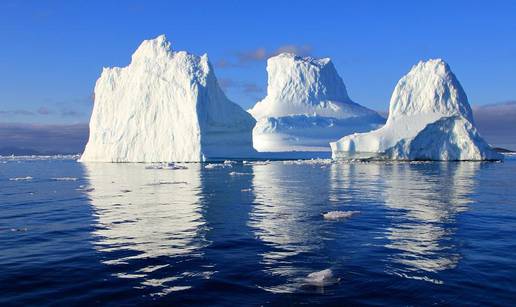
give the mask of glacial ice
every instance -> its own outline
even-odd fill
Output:
[[[254,153],[252,146],[252,130],[256,121],[239,106],[228,99],[221,89],[206,55],[196,56],[183,51],[172,51],[166,37],[162,35],[154,39],[143,41],[132,56],[131,64],[125,67],[105,68],[95,85],[95,101],[90,123],[90,133],[89,140],[80,161],[123,162],[198,162],[222,157],[227,158],[241,158]]]
[[[345,86],[329,58],[316,59],[309,57],[301,57],[286,52],[268,59],[267,64],[268,79],[267,96],[248,111],[255,117],[257,123],[253,131],[253,145],[259,152],[318,151],[329,151],[328,142],[337,140],[343,135],[359,132],[369,131],[384,124],[385,120],[375,112],[352,101],[349,97]]]
[[[448,65],[441,58],[420,62],[411,69],[409,73],[400,79],[392,95],[390,103],[389,116],[385,125],[379,129],[365,133],[356,133],[345,136],[338,141],[331,144],[333,159],[346,158],[371,158],[401,160],[496,160],[504,158],[492,149],[480,136],[475,127],[471,108],[464,90]]]

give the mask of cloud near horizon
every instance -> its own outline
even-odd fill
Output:
[[[474,119],[478,130],[488,143],[498,147],[502,147],[513,150],[516,150],[516,101],[509,101],[505,102],[479,106],[473,105],[472,107],[474,115]]]
[[[256,84],[251,82],[241,82],[228,78],[219,78],[218,81],[219,84],[222,89],[227,90],[231,88],[237,89],[241,91],[246,94],[263,94],[265,90]]]
[[[264,61],[269,58],[285,52],[289,53],[293,53],[300,56],[312,56],[313,48],[309,45],[290,45],[283,45],[272,51],[269,51],[265,48],[261,47],[251,50],[237,52],[233,55],[234,59],[233,61],[226,59],[221,59],[215,62],[215,66],[221,68],[240,67],[244,67],[254,62],[259,62]]]

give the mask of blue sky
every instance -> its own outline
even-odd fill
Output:
[[[195,54],[208,53],[220,81],[229,97],[246,108],[265,95],[266,83],[265,58],[279,50],[294,50],[307,55],[332,58],[354,101],[374,109],[386,111],[391,93],[398,79],[420,59],[441,57],[449,63],[465,89],[472,104],[481,105],[516,100],[516,1],[227,1],[18,1],[2,0],[0,7],[0,123],[64,124],[83,123],[88,121],[92,105],[91,98],[95,82],[104,66],[126,66],[133,52],[142,40],[166,33],[174,50],[186,50]]]

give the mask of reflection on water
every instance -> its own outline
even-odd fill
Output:
[[[462,257],[454,241],[457,214],[467,209],[471,191],[475,188],[473,178],[480,165],[476,163],[342,163],[298,165],[275,162],[269,164],[237,165],[208,170],[197,164],[190,164],[186,170],[147,169],[141,164],[84,164],[91,187],[88,192],[96,216],[95,246],[103,255],[103,263],[115,268],[115,277],[136,279],[141,287],[154,288],[153,293],[159,295],[190,288],[200,281],[223,275],[237,267],[244,271],[256,265],[261,273],[240,275],[241,284],[257,285],[261,289],[276,293],[294,292],[304,288],[307,274],[329,268],[349,273],[343,261],[359,266],[377,261],[383,274],[440,283],[437,272],[455,267]],[[333,222],[324,221],[322,213],[333,210],[361,212],[346,221]],[[229,254],[219,248],[232,245],[235,251]],[[373,253],[362,261],[355,253]],[[254,255],[238,254],[255,249]],[[258,241],[250,246],[251,238]]]
[[[324,187],[327,183],[327,170],[321,170],[319,166],[303,167],[288,165],[284,165],[280,162],[267,165],[253,165],[253,191],[256,197],[249,224],[255,231],[256,237],[269,247],[262,255],[262,263],[266,275],[272,276],[275,282],[262,286],[263,289],[273,292],[291,292],[299,289],[308,273],[312,272],[309,268],[318,264],[324,256],[321,252],[323,241],[322,221],[319,203],[323,202],[327,199],[326,189],[310,189],[307,179],[315,181]]]
[[[123,278],[133,278],[139,280],[142,287],[157,287],[156,294],[165,294],[169,292],[189,288],[191,281],[183,284],[181,279],[199,276],[208,278],[210,273],[203,266],[180,270],[174,267],[175,263],[191,261],[202,257],[202,247],[206,245],[204,229],[205,222],[201,211],[200,202],[201,192],[200,165],[190,164],[186,170],[171,170],[147,169],[141,164],[121,164],[89,163],[84,165],[90,184],[88,192],[97,222],[93,235],[96,239],[95,244],[97,250],[103,253],[105,264],[116,267],[116,276]]]
[[[385,246],[396,251],[389,259],[387,271],[401,276],[435,282],[441,282],[432,278],[431,273],[453,268],[457,265],[461,257],[453,241],[453,235],[456,230],[455,219],[457,214],[466,210],[468,205],[471,201],[468,197],[474,187],[472,178],[480,165],[476,163],[406,164],[392,164],[386,177],[385,205],[393,210],[391,226],[386,229],[386,236],[390,242]]]
[[[387,273],[407,278],[419,279],[434,282],[441,282],[433,277],[433,273],[455,267],[460,259],[460,255],[454,241],[456,226],[455,218],[457,214],[466,210],[471,201],[468,197],[474,188],[474,177],[480,163],[388,163],[372,162],[370,163],[335,163],[331,165],[330,202],[342,202],[369,203],[369,208],[362,206],[362,210],[377,210],[376,217],[374,213],[367,214],[368,225],[380,228],[374,230],[381,245],[389,249],[386,259],[382,259]],[[380,212],[380,208],[373,208],[376,203],[383,204],[387,210]]]
[[[0,163],[0,290],[0,304],[105,305],[257,305],[338,304],[361,305],[512,305],[515,296],[516,204],[515,180],[516,158],[499,163],[416,163],[301,161],[259,163],[227,163],[212,167],[187,163],[188,169],[146,169],[144,164],[84,164],[73,161],[19,161],[10,158],[6,163]],[[359,211],[351,217],[335,221],[326,221],[322,214],[329,211]],[[8,180],[29,177],[33,180]]]

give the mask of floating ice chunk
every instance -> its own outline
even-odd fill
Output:
[[[10,181],[29,181],[33,179],[33,177],[29,176],[25,176],[27,177],[19,177],[9,178]]]
[[[270,161],[268,160],[264,161],[255,161],[250,164],[254,165],[266,165],[270,164]]]
[[[79,187],[80,188],[74,189],[78,191],[91,192],[95,190],[94,188],[90,188],[84,185],[80,185]]]
[[[333,163],[333,160],[331,159],[326,159],[316,158],[318,159],[300,160],[302,159],[296,160],[291,160],[283,161],[283,164],[288,165],[324,165]]]
[[[24,232],[28,231],[28,228],[24,227],[22,228],[11,228],[11,231],[14,232]]]
[[[330,211],[328,212],[323,214],[323,218],[326,220],[337,220],[349,218],[354,215],[359,213],[359,211]]]
[[[247,175],[250,173],[236,172],[232,171],[234,172],[230,172],[229,175],[232,176],[236,176]]]
[[[324,286],[336,283],[341,279],[337,278],[333,275],[333,271],[330,269],[326,269],[321,271],[311,273],[307,276],[305,280],[307,284],[315,286]]]
[[[157,163],[159,164],[154,164],[144,167],[147,169],[156,169],[175,170],[181,170],[188,169],[187,167],[183,165],[179,165],[174,163]]]
[[[52,180],[59,181],[75,181],[79,179],[75,177],[54,177],[56,178],[51,178]]]
[[[10,161],[14,161],[18,162],[23,161],[32,161],[53,160],[76,160],[81,156],[79,155],[41,155],[35,156],[37,155],[32,155],[28,156],[26,155],[14,156],[16,155],[2,156],[0,154],[0,160],[3,161],[2,163],[6,163],[5,162],[5,160]]]
[[[160,181],[158,182],[147,184],[149,186],[166,185],[184,184],[189,184],[185,181]]]

